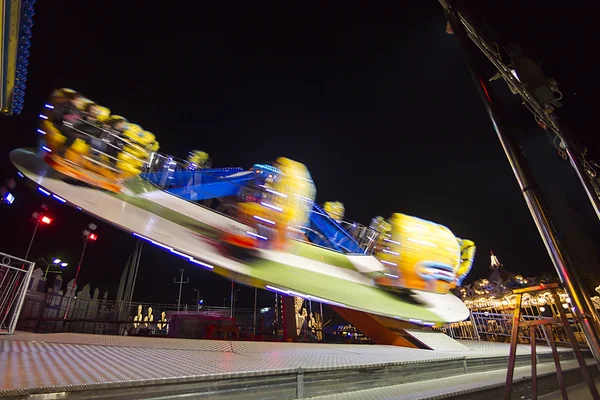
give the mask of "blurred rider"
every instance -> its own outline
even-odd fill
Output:
[[[106,152],[111,158],[111,163],[116,164],[116,159],[123,146],[123,142],[119,139],[123,137],[123,133],[127,127],[128,122],[124,117],[116,115],[110,116],[109,127],[109,131],[103,133],[102,139],[106,144]]]
[[[53,106],[52,112],[49,116],[51,121],[59,130],[62,125],[64,119],[64,115],[68,113],[71,109],[75,107],[73,103],[75,98],[81,95],[73,90],[69,89],[60,89],[54,91],[51,96],[50,102]]]
[[[92,102],[90,102],[85,105],[83,118],[77,120],[74,124],[75,129],[84,134],[83,139],[95,149],[102,150],[103,146],[102,142],[100,138],[103,132],[104,125],[98,120],[99,110],[99,106]]]
[[[65,92],[65,100],[56,105],[52,114],[52,121],[54,124],[67,139],[59,154],[64,157],[64,153],[75,141],[75,140],[82,137],[74,128],[74,123],[79,120],[85,118],[85,104],[90,100],[85,99],[81,94],[73,91]]]

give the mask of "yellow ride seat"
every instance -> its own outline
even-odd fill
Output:
[[[396,213],[390,219],[391,230],[389,241],[385,242],[385,247],[375,253],[376,258],[389,267],[391,275],[396,275],[400,279],[392,280],[388,277],[379,279],[379,283],[385,286],[399,286],[407,288],[425,290],[440,293],[447,293],[456,279],[455,273],[460,253],[458,241],[452,232],[444,226],[412,216]]]
[[[45,132],[44,140],[46,144],[51,150],[53,152],[58,152],[62,148],[65,143],[67,139],[52,123],[47,120],[42,120],[39,128]]]
[[[143,130],[139,125],[128,123],[122,134],[128,142],[118,156],[117,166],[122,172],[122,179],[137,175],[141,173],[145,163],[148,158],[150,153],[154,148],[158,149],[158,144],[155,135],[148,131]]]
[[[191,163],[193,163],[199,166],[201,166],[208,161],[209,157],[208,153],[199,150],[195,150],[193,151],[192,151],[188,160]]]
[[[78,108],[80,111],[84,111],[91,105],[95,104],[95,102],[89,99],[85,98],[83,98],[82,100],[81,98],[81,103],[78,104]]]
[[[101,106],[97,106],[97,113],[96,117],[99,122],[103,123],[107,123],[110,121],[111,113],[110,109],[106,107]]]
[[[323,206],[324,211],[333,219],[338,222],[342,221],[345,213],[345,209],[343,203],[339,202],[340,201],[337,201],[333,202],[325,202]]]
[[[473,264],[476,251],[476,247],[474,242],[470,240],[457,238],[460,248],[461,255],[459,263],[456,270],[457,284],[460,285],[464,279],[469,273],[471,269]]]
[[[62,89],[57,89],[52,92],[49,100],[50,104],[55,105],[60,102],[66,100],[67,95],[75,95],[77,92],[71,89],[60,88]]]

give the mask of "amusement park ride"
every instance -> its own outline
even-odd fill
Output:
[[[406,321],[423,326],[431,326],[465,319],[468,315],[467,307],[449,291],[461,283],[470,270],[475,252],[474,242],[456,237],[447,227],[403,214],[393,214],[387,221],[380,217],[375,217],[369,227],[344,221],[342,203],[326,203],[323,209],[314,203],[316,190],[308,169],[301,163],[280,156],[273,165],[257,164],[247,171],[241,168],[206,168],[210,161],[206,153],[194,150],[185,161],[157,153],[159,145],[153,134],[68,89],[61,89],[54,92],[39,117],[40,149],[21,149],[11,152],[10,159],[22,174],[36,185],[37,190],[114,225],[192,262],[238,282],[279,293],[331,304],[337,309],[350,309],[384,318]]]
[[[343,221],[343,206],[339,203],[326,203],[322,208],[315,204],[315,186],[305,165],[282,157],[272,165],[256,164],[250,171],[239,168],[210,168],[208,154],[194,151],[186,161],[157,153],[158,143],[154,135],[69,90],[55,91],[40,117],[41,149],[18,149],[10,154],[11,161],[40,192],[95,216],[205,268],[238,282],[284,294],[329,303],[347,318],[400,320],[428,326],[466,319],[469,310],[448,290],[461,283],[471,268],[475,251],[474,242],[457,238],[446,227],[403,214],[394,214],[387,220],[376,216],[369,227]],[[575,311],[597,360],[600,356],[598,317],[583,293],[576,272],[560,242],[516,137],[505,122],[488,80],[480,71],[477,50],[491,61],[514,94],[519,94],[542,128],[556,136],[561,155],[570,160],[596,212],[600,218],[600,195],[597,168],[573,142],[555,114],[557,85],[517,50],[490,41],[479,27],[481,22],[457,5],[465,2],[440,0],[448,20],[447,33],[456,34],[476,84],[557,271],[575,305]],[[2,113],[19,113],[22,105],[34,0],[0,2],[7,18],[2,21]]]

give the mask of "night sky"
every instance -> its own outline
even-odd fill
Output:
[[[2,142],[2,177],[15,176],[6,156],[11,149],[36,144],[36,115],[53,88],[70,87],[156,134],[163,152],[184,158],[192,148],[209,152],[215,166],[249,166],[284,156],[306,163],[317,185],[317,201],[338,200],[344,202],[347,218],[366,224],[376,215],[388,217],[395,211],[417,216],[447,225],[457,236],[474,240],[479,249],[469,281],[489,275],[489,251],[493,249],[506,269],[530,276],[554,271],[473,83],[455,37],[445,34],[445,18],[437,1],[399,2],[333,1],[292,3],[227,1],[154,3],[135,1],[69,1],[37,2],[25,106],[23,115],[0,119]],[[559,1],[528,1],[528,9],[514,6],[523,1],[508,1],[502,10],[489,8],[491,20],[503,37],[523,43],[541,60],[548,75],[557,79],[565,97],[561,117],[594,152],[599,148],[595,120],[598,88],[595,22],[582,6],[561,6]],[[501,81],[494,84],[557,218],[561,233],[578,254],[577,262],[590,287],[599,284],[598,223],[568,163],[559,158],[544,133]],[[39,232],[30,257],[57,256],[75,265],[81,249],[80,231],[93,219],[20,186],[15,204],[0,210],[4,230],[0,250],[23,257],[34,226],[26,218],[44,199],[57,223]],[[223,305],[223,298],[229,296],[229,282],[146,244],[135,296],[138,301],[175,303],[178,287],[171,283],[182,267],[191,281],[184,289],[184,301],[192,302],[194,288],[200,288],[206,304]],[[87,251],[79,281],[107,291],[114,298],[121,271],[135,245],[134,237],[99,223],[99,240]],[[242,288],[238,305],[250,305],[254,291]],[[73,276],[74,268],[65,270],[66,281]],[[270,295],[264,294],[260,302],[269,303]]]

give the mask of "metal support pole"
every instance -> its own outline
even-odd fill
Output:
[[[255,287],[254,306],[254,312],[253,331],[253,337],[256,333],[256,329],[257,313],[257,288]]]
[[[72,288],[67,304],[63,318],[63,319],[67,319],[70,306],[72,300],[74,296],[77,285],[77,280],[80,272],[81,266],[85,253],[87,246],[88,241],[88,237],[84,237],[84,243],[83,248],[80,259],[78,265],[75,278],[74,277]]]
[[[298,368],[296,378],[296,399],[303,399],[304,397],[304,371],[302,368]]]
[[[600,395],[596,387],[594,379],[591,375],[586,362],[574,334],[566,313],[562,306],[558,306],[560,319],[564,327],[565,332],[572,347],[580,368],[582,374],[587,384],[593,399],[596,400],[600,399]],[[560,305],[560,299],[558,294],[555,289],[551,289],[552,296],[555,304]]]
[[[40,223],[40,218],[38,218],[29,244],[28,248],[26,252],[25,259],[27,260],[35,237]]]
[[[572,143],[570,138],[566,136],[564,130],[560,128],[561,135],[561,139],[564,145],[566,153],[585,191],[587,196],[591,203],[598,218],[600,219],[600,198],[596,192],[585,170],[582,162],[575,151],[573,150],[575,147]]]
[[[533,324],[530,328],[530,333],[531,355],[531,376],[532,396],[532,400],[537,400],[537,366],[536,343],[536,337],[535,330],[536,328]]]
[[[230,302],[230,318],[233,318],[234,314],[234,282],[232,279],[231,283],[231,287]]]
[[[520,319],[521,315],[521,302],[522,294],[516,294],[516,304],[515,309],[513,313],[512,324],[511,339],[509,353],[509,357],[507,371],[506,384],[505,382],[504,400],[510,400],[512,389],[513,378],[514,374],[514,370],[516,358],[516,350],[518,342],[519,324]]]
[[[127,282],[131,285],[128,289],[128,295],[129,293],[128,302],[130,306],[132,304],[134,292],[136,284],[138,274],[140,261],[142,254],[143,242],[140,238],[136,246],[135,255],[132,261],[132,276],[133,278],[131,282]]]
[[[585,293],[576,272],[576,269],[570,260],[563,244],[558,241],[555,228],[544,203],[539,189],[516,137],[506,122],[491,87],[479,71],[477,61],[472,44],[469,40],[455,10],[449,5],[447,0],[441,0],[448,20],[459,42],[471,73],[496,132],[518,182],[526,202],[555,267],[558,275],[565,287],[574,305],[574,315],[583,328],[589,346],[597,363],[600,363],[600,331],[598,323],[598,317],[589,297]]]
[[[196,302],[197,314],[199,314],[200,308],[200,291],[197,289],[193,289],[194,292],[196,292]]]
[[[545,329],[549,343],[551,348],[556,369],[556,374],[559,386],[563,400],[568,400],[568,397],[564,381],[562,369],[560,363],[559,356],[554,339],[554,336],[551,325],[546,325]]]

